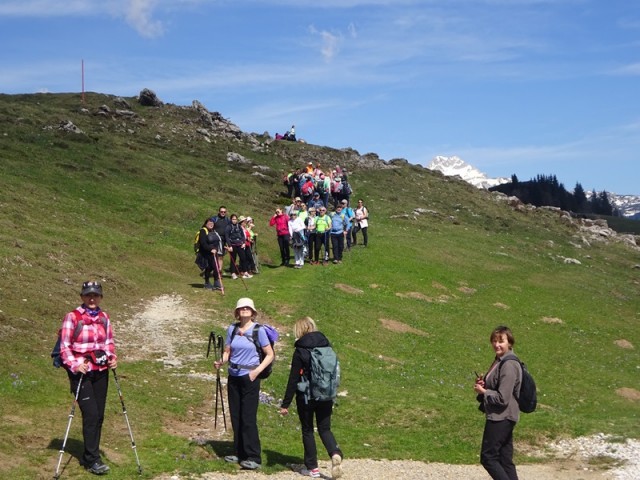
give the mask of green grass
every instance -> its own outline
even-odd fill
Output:
[[[200,138],[196,113],[179,107],[143,108],[130,99],[138,117],[133,120],[92,115],[101,104],[113,105],[113,97],[89,93],[83,106],[77,94],[0,96],[0,269],[0,339],[3,345],[0,367],[0,471],[5,478],[51,478],[72,401],[64,373],[50,367],[49,353],[64,313],[77,305],[79,283],[88,278],[100,278],[105,288],[104,306],[114,319],[116,336],[151,299],[164,294],[179,294],[198,317],[183,321],[190,341],[175,346],[185,364],[176,368],[163,367],[160,351],[136,362],[126,358],[136,345],[123,346],[118,370],[146,479],[172,470],[188,473],[233,469],[218,458],[231,450],[230,437],[214,433],[212,424],[197,425],[213,407],[213,382],[188,375],[211,372],[211,361],[205,358],[207,336],[232,321],[231,311],[238,297],[250,294],[264,317],[287,333],[297,318],[310,314],[332,341],[341,358],[345,397],[341,397],[334,416],[335,433],[348,457],[402,459],[475,464],[483,423],[472,388],[474,370],[484,371],[492,360],[488,334],[498,324],[509,324],[516,334],[516,349],[537,379],[541,408],[523,417],[516,431],[518,446],[543,446],[549,439],[602,432],[638,439],[640,404],[615,394],[620,387],[638,389],[640,288],[638,251],[615,243],[576,248],[576,228],[559,223],[556,215],[546,211],[516,212],[486,193],[419,167],[364,168],[350,162],[353,152],[279,141],[264,151],[255,151],[247,144],[215,137],[210,144]],[[280,171],[316,159],[324,165],[345,165],[352,170],[350,181],[371,212],[370,246],[346,252],[344,264],[294,270],[271,267],[279,263],[278,247],[267,220],[276,206],[282,205]],[[196,230],[219,205],[256,219],[263,273],[243,284],[227,280],[225,297],[204,294],[190,247]],[[259,418],[267,472],[283,469],[286,462],[300,462],[302,451],[296,415],[281,419],[274,406],[262,405]],[[133,477],[136,467],[114,384],[110,390],[103,444],[114,479]],[[278,347],[278,364],[262,388],[277,400],[283,394],[293,339],[284,336]],[[79,415],[72,426],[68,451],[76,455],[82,450]],[[77,136],[44,127],[71,120],[86,133]],[[73,458],[65,470],[64,479],[85,476]],[[237,152],[251,160],[251,166],[227,162],[227,152]],[[382,320],[398,322],[422,334],[384,328]],[[202,427],[210,429],[203,443],[189,438]],[[518,462],[540,461],[521,450]],[[613,342],[624,338],[635,348],[622,349]],[[582,265],[564,265],[562,257],[578,258]],[[252,175],[257,165],[270,167],[260,176]],[[337,283],[362,291],[347,293]],[[561,319],[562,323],[545,323],[544,317]]]

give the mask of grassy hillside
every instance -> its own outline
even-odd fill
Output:
[[[78,286],[84,279],[99,278],[105,287],[104,306],[115,321],[116,338],[152,299],[167,294],[180,296],[199,318],[186,318],[177,332],[163,332],[167,338],[187,331],[189,342],[175,342],[185,361],[173,369],[157,361],[161,354],[135,355],[146,340],[122,345],[119,372],[146,477],[176,470],[195,473],[215,469],[232,469],[217,458],[230,450],[229,437],[212,435],[203,443],[188,437],[194,414],[211,408],[213,384],[193,377],[212,369],[205,356],[207,336],[232,321],[231,310],[240,296],[251,295],[264,318],[287,332],[298,317],[310,314],[333,342],[342,360],[344,392],[335,415],[335,433],[348,457],[406,459],[475,464],[483,425],[472,388],[474,370],[485,371],[492,358],[488,334],[498,324],[509,324],[516,334],[516,350],[537,378],[540,410],[523,418],[517,430],[518,461],[540,461],[531,453],[553,438],[602,432],[640,438],[640,403],[618,393],[640,391],[640,284],[640,252],[615,243],[577,247],[576,228],[559,223],[556,213],[541,211],[517,212],[487,193],[416,166],[394,161],[395,168],[362,168],[352,152],[283,141],[255,151],[249,143],[212,136],[208,142],[196,129],[204,127],[195,109],[167,105],[161,108],[142,107],[128,98],[136,117],[94,114],[105,104],[115,113],[114,97],[89,93],[83,105],[78,94],[0,96],[0,342],[0,474],[6,478],[51,478],[71,404],[65,374],[50,367],[49,353],[63,314],[78,304]],[[342,265],[295,270],[274,267],[280,262],[274,233],[268,226],[269,215],[282,203],[280,172],[312,159],[352,169],[350,181],[371,212],[369,248],[352,248]],[[191,247],[194,232],[219,205],[256,219],[263,272],[243,284],[228,280],[226,297],[202,290]],[[272,406],[259,410],[266,471],[282,469],[287,461],[301,461],[301,449],[295,418],[281,419]],[[112,478],[131,478],[135,468],[116,393],[112,384],[103,443]],[[276,399],[283,394],[293,338],[285,336],[278,346],[278,366],[262,388]],[[69,450],[76,454],[80,448],[79,415],[72,428]],[[84,475],[73,459],[64,472],[67,479]],[[85,133],[67,133],[56,127],[68,119]],[[227,152],[239,153],[251,161],[248,165],[227,161]],[[563,257],[580,259],[581,265],[563,263]]]

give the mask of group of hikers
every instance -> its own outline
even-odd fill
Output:
[[[276,133],[275,135],[275,139],[278,140],[297,141],[295,130],[295,125],[292,125],[290,129],[283,134]]]
[[[342,264],[344,251],[358,244],[358,234],[361,234],[361,246],[368,247],[368,226],[369,212],[362,199],[358,199],[355,207],[350,205],[350,197],[353,192],[349,184],[346,170],[337,166],[326,176],[319,166],[309,161],[305,169],[298,169],[285,175],[286,183],[292,196],[292,203],[283,208],[278,207],[269,221],[269,226],[275,227],[281,260],[280,266],[301,268],[307,263],[311,265],[326,265],[331,261],[335,264]],[[258,272],[259,264],[256,251],[257,235],[253,218],[229,213],[223,204],[215,214],[205,219],[196,237],[194,248],[196,252],[196,263],[200,268],[206,290],[223,290],[221,279],[224,271],[224,258],[229,252],[230,264],[227,270],[233,279],[248,279]]]
[[[291,246],[294,256],[294,268],[302,268],[306,260],[310,265],[327,264],[331,258],[334,264],[342,263],[344,250],[350,250],[353,246],[358,244],[358,233],[362,233],[362,244],[365,248],[368,244],[368,219],[369,213],[362,199],[358,200],[355,210],[349,205],[348,200],[344,199],[335,206],[332,212],[328,212],[327,207],[322,202],[311,200],[306,204],[300,197],[295,197],[292,203],[284,209],[278,207],[270,220],[270,226],[275,227],[281,256],[281,266],[289,266],[291,259]]]
[[[110,316],[101,307],[103,296],[102,285],[94,280],[82,283],[80,291],[81,305],[65,315],[59,337],[59,363],[67,372],[71,391],[82,413],[83,452],[79,462],[90,474],[105,475],[111,468],[103,462],[100,452],[100,441],[105,412],[110,368],[114,375],[140,474],[142,470],[115,370],[118,364]],[[228,363],[227,395],[233,434],[233,452],[223,458],[226,462],[238,464],[243,470],[256,470],[262,467],[262,451],[257,421],[261,379],[266,377],[274,358],[273,341],[267,332],[267,326],[257,322],[258,312],[251,298],[239,298],[233,312],[236,321],[226,328],[226,341],[213,365],[217,372]],[[482,465],[494,480],[518,480],[518,475],[513,460],[513,433],[521,411],[530,412],[522,407],[527,390],[535,389],[535,383],[526,387],[527,372],[513,351],[515,340],[512,331],[505,325],[492,330],[489,341],[496,355],[486,373],[477,375],[473,388],[485,419],[480,458]],[[317,349],[332,350],[330,342],[317,328],[312,318],[304,317],[294,323],[295,344],[287,384],[280,406],[280,415],[287,415],[295,396],[297,413],[300,421],[304,454],[304,466],[298,473],[314,478],[321,478],[314,432],[314,424],[331,462],[331,477],[342,477],[343,452],[331,431],[331,418],[340,376],[336,355],[329,381],[333,386],[321,393],[312,386],[324,380],[325,370],[320,374],[314,358]],[[73,404],[54,478],[59,478],[59,469],[75,408]]]
[[[223,205],[218,208],[218,213],[205,219],[193,245],[196,251],[196,263],[200,268],[205,281],[204,288],[210,290],[222,290],[221,278],[224,271],[224,256],[228,251],[230,258],[230,264],[229,269],[232,279],[240,278],[245,279],[252,278],[253,274],[257,273],[258,265],[255,253],[257,237],[253,230],[255,225],[252,217],[239,216],[235,214],[227,215],[227,208]],[[213,285],[211,281],[212,276],[214,280]]]
[[[54,478],[59,479],[61,462],[77,402],[82,414],[83,451],[79,462],[88,472],[97,475],[107,474],[111,468],[102,460],[100,444],[105,414],[110,368],[113,372],[140,474],[142,470],[116,373],[118,363],[111,319],[102,308],[103,290],[101,283],[92,280],[84,282],[80,289],[81,305],[64,316],[54,359],[54,365],[63,367],[68,376],[70,391],[75,396]],[[257,420],[261,380],[275,358],[267,327],[257,322],[258,312],[251,298],[239,298],[233,312],[236,321],[226,328],[226,340],[213,366],[218,371],[228,363],[227,395],[233,434],[233,453],[224,457],[225,462],[236,463],[244,470],[256,470],[262,467],[262,452]],[[327,338],[317,330],[314,320],[308,317],[297,320],[292,330],[296,339],[289,377],[280,407],[280,415],[287,415],[294,396],[301,427],[304,452],[304,466],[298,473],[314,478],[321,478],[314,434],[314,420],[320,437],[330,459],[332,479],[341,477],[343,454],[331,430],[331,417],[339,380],[339,368],[334,351],[333,388],[319,396],[311,386],[316,378],[312,372],[312,350],[318,348],[333,351]],[[306,389],[301,389],[300,384],[307,385]]]
[[[328,172],[324,172],[318,162],[315,166],[311,160],[305,167],[283,172],[282,179],[283,183],[287,188],[286,197],[290,199],[300,197],[305,204],[309,204],[312,200],[315,202],[322,202],[326,208],[331,203],[334,207],[345,200],[349,203],[353,190],[348,180],[348,175],[346,170],[337,165]]]

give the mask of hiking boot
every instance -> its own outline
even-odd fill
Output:
[[[331,458],[332,466],[331,472],[332,476],[332,478],[336,479],[342,476],[343,472],[341,462],[342,464],[342,458],[340,454],[336,453],[334,453]]]
[[[254,461],[250,460],[244,460],[240,462],[240,466],[244,469],[249,470],[256,470],[262,467],[261,466],[260,464]]]
[[[225,462],[230,463],[238,463],[239,460],[237,456],[235,455],[228,455],[224,457]]]
[[[314,478],[321,478],[321,476],[320,472],[318,468],[310,469],[304,468],[300,470],[300,474],[304,476],[308,476]]]
[[[205,283],[204,285],[204,289],[209,290],[213,290],[214,288],[214,286],[209,283]]]
[[[216,290],[221,290],[222,288],[222,286],[219,280],[215,280],[213,285],[213,289]]]
[[[101,475],[105,474],[109,472],[110,468],[106,465],[100,460],[95,461],[91,466],[85,467],[88,472],[97,475]]]

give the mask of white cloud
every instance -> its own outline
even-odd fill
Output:
[[[342,34],[334,34],[326,30],[318,30],[312,24],[309,28],[309,30],[312,34],[320,37],[321,39],[320,51],[325,61],[330,62],[337,54],[339,52],[342,41]]]
[[[134,28],[140,35],[150,38],[158,37],[164,33],[164,29],[163,24],[159,21],[152,19],[153,12],[156,5],[156,0],[130,0],[125,12],[125,18],[128,24]]]

